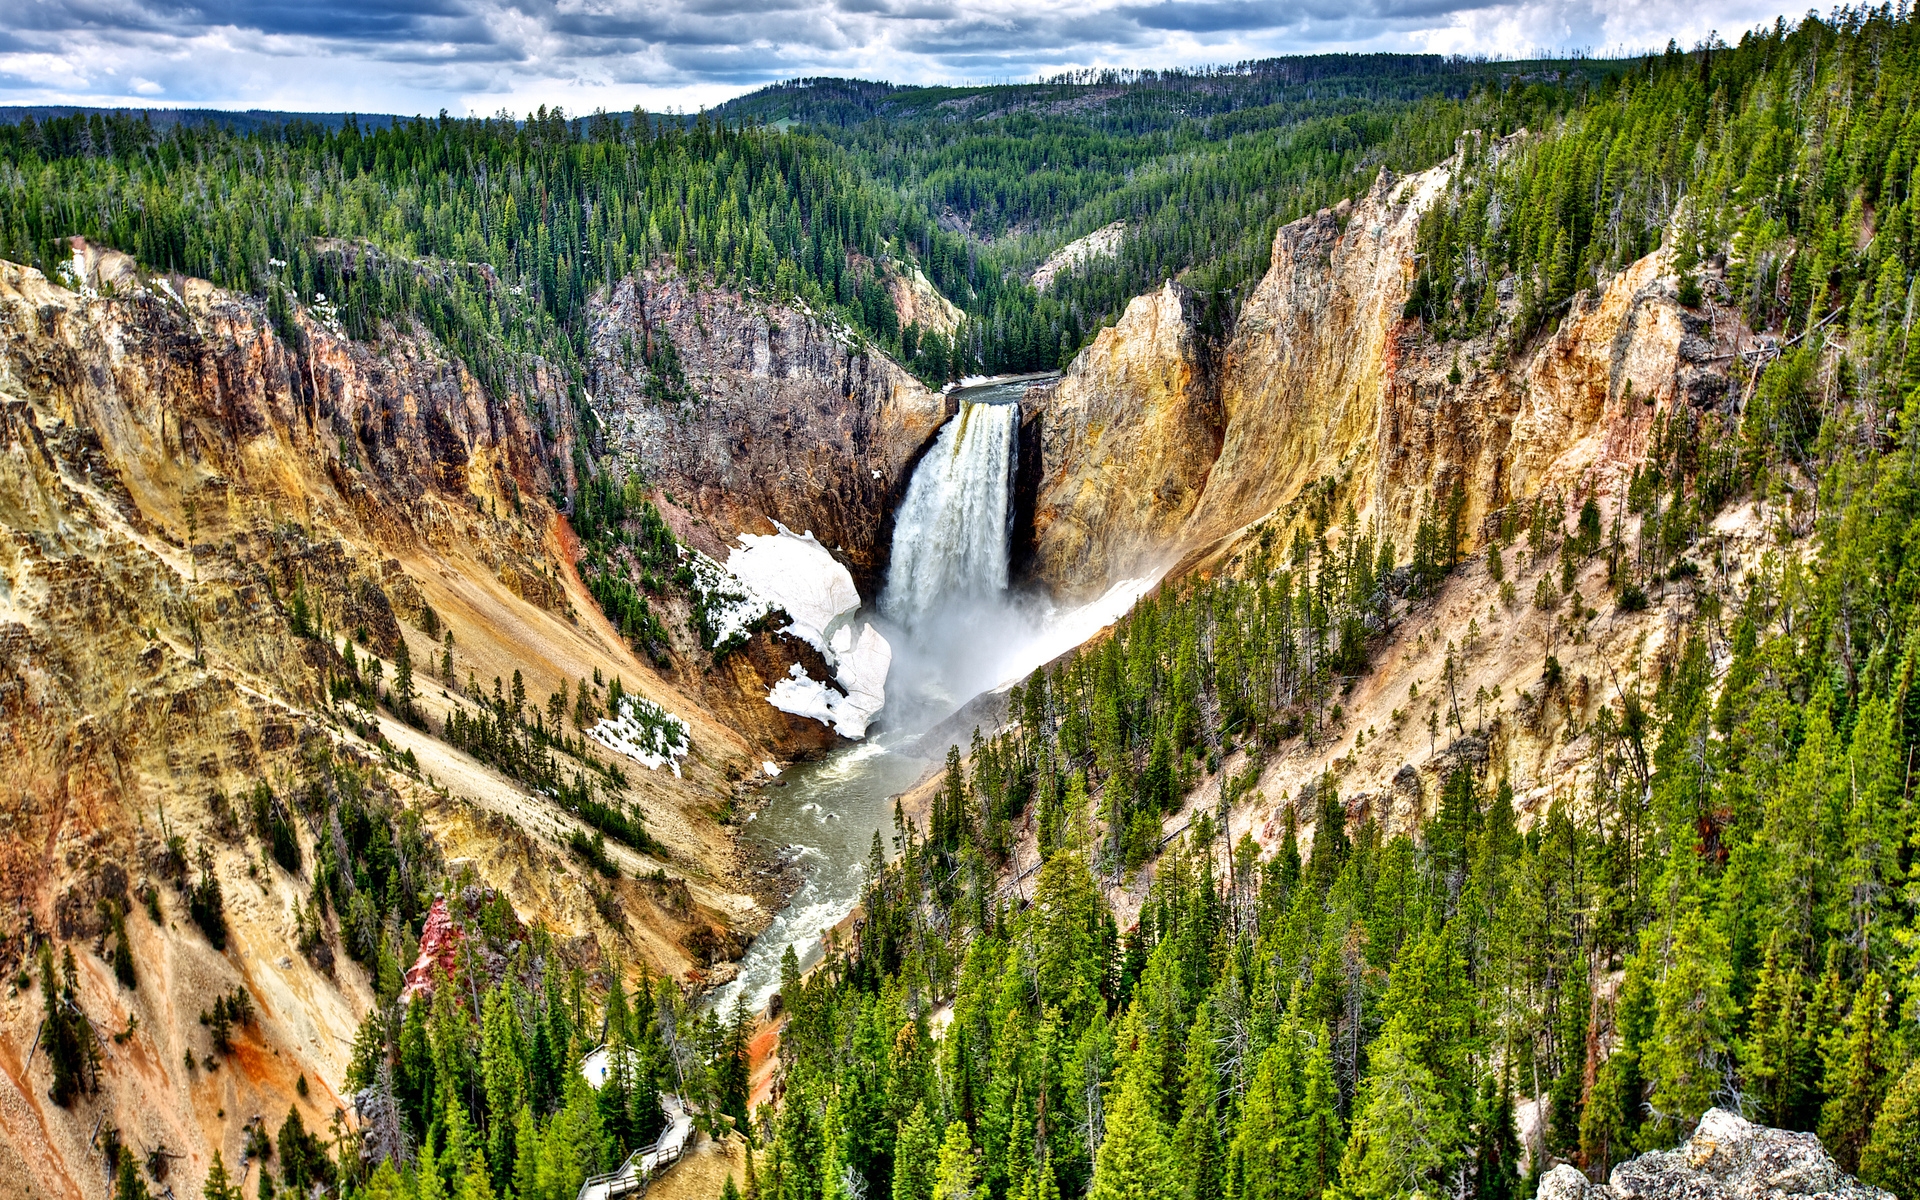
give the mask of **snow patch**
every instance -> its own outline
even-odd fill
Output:
[[[892,647],[871,623],[865,623],[856,642],[849,626],[841,626],[833,640],[836,679],[845,691],[845,695],[810,677],[800,663],[790,666],[789,677],[781,680],[769,691],[768,702],[782,711],[819,720],[851,740],[864,737],[872,720],[885,703],[884,685],[892,657]]]
[[[683,558],[695,577],[696,618],[704,623],[703,636],[716,657],[722,656],[747,639],[753,625],[777,607],[774,602],[757,594],[723,565],[699,551],[682,547]]]
[[[651,770],[667,765],[677,777],[681,777],[680,761],[690,750],[690,731],[684,720],[649,700],[629,696],[621,698],[616,714],[595,724],[587,733],[609,749],[627,756]]]
[[[791,665],[789,677],[778,681],[769,692],[767,699],[772,706],[790,714],[811,718],[833,726],[835,706],[840,697],[825,683],[812,679],[800,663]]]
[[[798,664],[768,692],[769,703],[785,712],[816,719],[852,739],[861,738],[884,703],[886,679],[893,653],[885,638],[868,622],[855,636],[853,618],[861,600],[850,573],[810,531],[800,535],[779,524],[773,535],[742,535],[724,565],[696,551],[686,550],[686,560],[695,576],[699,610],[716,654],[722,654],[747,637],[753,625],[775,609],[785,612],[792,623],[785,631],[810,643],[835,669],[835,677],[845,694],[810,676]]]
[[[827,632],[836,620],[858,609],[861,600],[850,573],[810,532],[800,536],[779,525],[777,535],[740,535],[741,545],[730,552],[726,570],[758,596],[786,612],[794,624],[789,631],[807,641],[823,654],[829,653]]]
[[[72,251],[71,261],[64,261],[57,264],[55,269],[58,280],[70,290],[76,292],[85,300],[91,301],[99,298],[99,292],[88,283],[88,274],[84,252],[77,244]]]

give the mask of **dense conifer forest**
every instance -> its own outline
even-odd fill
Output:
[[[1275,230],[1286,221],[1366,190],[1380,167],[1417,170],[1447,155],[1462,129],[1540,127],[1625,68],[1625,63],[1582,60],[1506,63],[1412,55],[1332,55],[1256,62],[1208,71],[1082,72],[1037,84],[988,88],[903,88],[838,80],[800,80],[731,102],[719,111],[799,124],[845,145],[872,174],[912,197],[941,227],[965,230],[989,271],[1021,277],[1062,244],[1119,220],[1127,225],[1118,253],[1063,273],[1042,293],[1016,288],[977,297],[967,309],[992,330],[1026,330],[1026,352],[994,333],[987,340],[986,360],[1019,367],[1050,365],[1045,351],[1057,345],[1061,364],[1132,298],[1176,274],[1213,300],[1216,321],[1229,315],[1267,267]]]
[[[1425,165],[1447,153],[1461,128],[1489,114],[1506,126],[1563,110],[1612,64],[1469,64],[1379,55],[1321,73],[1270,65],[1213,79],[1204,105],[1177,76],[988,90],[986,119],[954,119],[946,89],[919,89],[907,114],[842,129],[831,106],[794,129],[780,90],[689,121],[639,113],[420,120],[234,128],[92,113],[0,126],[0,255],[52,270],[77,232],[134,255],[146,267],[192,274],[266,298],[283,321],[288,302],[320,303],[356,337],[374,337],[381,322],[406,313],[455,346],[484,381],[506,383],[536,354],[580,377],[589,294],[633,270],[659,264],[835,313],[928,378],[1059,366],[1134,296],[1167,274],[1187,272],[1225,308],[1259,276],[1278,223],[1368,187],[1377,167]],[[1040,296],[1022,278],[1050,248],[1116,219],[1139,226],[1116,261],[1075,272]],[[903,329],[881,276],[916,266],[969,316],[955,340]]]
[[[1910,337],[1919,287],[1920,21],[1882,7],[1775,25],[1724,43],[1550,71],[1341,62],[1323,96],[1281,72],[1060,81],[1030,89],[912,94],[861,84],[775,90],[715,120],[453,121],[235,134],[90,116],[0,129],[0,253],[53,266],[74,231],[282,303],[329,297],[358,336],[414,314],[496,379],[529,353],[572,367],[592,290],[653,260],[798,297],[897,347],[874,273],[883,259],[916,263],[970,314],[949,372],[1056,361],[1143,284],[1188,270],[1230,315],[1280,219],[1369,187],[1379,166],[1425,167],[1464,146],[1461,168],[1421,227],[1421,266],[1406,314],[1430,337],[1508,354],[1555,327],[1575,295],[1659,246],[1673,250],[1684,303],[1736,309],[1772,350],[1735,368],[1736,401],[1664,424],[1631,494],[1632,526],[1542,503],[1507,515],[1481,553],[1489,564],[1606,561],[1612,603],[1630,611],[1698,576],[1696,539],[1730,505],[1760,496],[1782,521],[1778,548],[1730,606],[1702,597],[1674,651],[1600,712],[1591,794],[1565,795],[1522,830],[1510,784],[1459,758],[1426,828],[1393,833],[1349,814],[1331,775],[1292,796],[1281,849],[1262,861],[1247,830],[1208,810],[1163,844],[1159,821],[1232,754],[1325,737],[1395,610],[1443,587],[1471,544],[1453,499],[1432,506],[1410,548],[1355,535],[1311,499],[1210,579],[1172,582],[1101,641],[1020,686],[1008,729],[953,755],[929,821],[876,837],[858,934],[806,978],[790,959],[781,984],[778,1102],[748,1111],[748,1013],[697,1012],[673,982],[567,968],[549,936],[467,879],[450,889],[466,947],[430,997],[402,1005],[390,926],[420,921],[433,856],[389,860],[411,831],[346,767],[296,803],[349,831],[316,867],[308,921],[341,921],[381,990],[353,1051],[363,1128],[322,1135],[291,1114],[263,1144],[262,1197],[317,1184],[379,1200],[562,1200],[658,1133],[663,1091],[691,1100],[705,1125],[750,1133],[753,1157],[727,1200],[1322,1200],[1418,1195],[1518,1200],[1534,1187],[1515,1119],[1524,1105],[1548,1153],[1598,1174],[1637,1151],[1674,1145],[1713,1104],[1818,1136],[1843,1167],[1907,1196],[1920,1186],[1920,943],[1913,758],[1919,735],[1920,342]],[[603,480],[575,509],[590,544],[666,573],[658,516]],[[470,738],[552,773],[567,697],[526,718],[518,694],[499,699]],[[1120,218],[1140,219],[1115,266],[1074,272],[1042,297],[1018,279],[1044,247]],[[48,1036],[68,1095],[89,1087],[94,1057],[85,1023],[56,1021]],[[1451,697],[1432,717],[1434,739],[1465,742],[1485,724],[1487,697]],[[1108,890],[1159,856],[1137,927],[1121,929]],[[654,637],[643,595],[600,596],[638,643]],[[222,918],[180,850],[173,880],[215,931]],[[1552,705],[1564,683],[1550,657],[1521,704]],[[579,1074],[581,1055],[604,1043],[614,1070],[597,1092]],[[50,1013],[73,976],[48,955],[38,969]],[[1019,861],[1012,827],[1032,815],[1042,864]],[[1102,89],[1118,98],[1077,116],[1047,105]],[[976,122],[948,120],[954,99],[999,107]],[[284,801],[266,794],[251,809],[269,837]],[[237,1195],[223,1164],[206,1198]]]

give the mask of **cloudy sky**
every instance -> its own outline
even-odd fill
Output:
[[[1543,49],[1584,49],[1601,54],[1663,46],[1670,36],[1690,45],[1715,29],[1730,39],[1781,11],[1779,0],[1459,0],[422,0],[392,4],[368,0],[0,0],[0,105],[52,103],[272,108],[311,111],[490,113],[558,103],[573,111],[712,104],[771,81],[813,73],[917,83],[1027,79],[1077,67],[1199,65],[1282,54],[1381,49],[1520,55]]]

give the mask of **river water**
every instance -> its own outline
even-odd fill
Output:
[[[780,985],[780,959],[791,944],[804,970],[820,959],[824,935],[853,910],[865,885],[873,835],[879,832],[886,857],[893,857],[893,797],[913,785],[927,765],[925,760],[889,749],[888,743],[904,740],[900,735],[883,732],[815,761],[790,766],[769,790],[771,800],[750,819],[744,833],[772,854],[791,856],[804,877],[801,886],[749,947],[735,980],[714,992],[710,1002],[724,1014],[737,998],[752,1012],[761,1009]]]
[[[877,733],[814,762],[792,765],[769,789],[770,799],[749,821],[744,832],[772,856],[791,858],[804,876],[800,887],[746,951],[736,978],[711,994],[707,1002],[725,1014],[736,1000],[757,1012],[779,988],[781,957],[791,944],[804,970],[822,957],[824,936],[853,910],[868,879],[867,865],[876,831],[888,858],[893,858],[893,798],[913,785],[934,762],[916,754],[915,738],[980,691],[1020,676],[1084,639],[1125,610],[1143,589],[1120,589],[1085,609],[1060,614],[1042,601],[1007,597],[1005,543],[1013,470],[1008,415],[996,412],[974,429],[957,416],[943,435],[951,453],[984,473],[1003,470],[1004,476],[961,487],[948,463],[930,462],[941,443],[922,460],[896,523],[896,541],[915,540],[914,552],[894,559],[912,562],[922,582],[915,606],[903,608],[896,591],[885,615],[869,614],[894,647],[894,664]],[[956,391],[963,408],[978,404],[1011,405],[1041,376],[999,381]],[[999,577],[980,581],[957,580],[948,568],[938,588],[928,591],[923,580],[943,573],[929,554]],[[998,556],[979,552],[982,535],[1002,538]],[[1002,496],[998,514],[978,502],[982,494]],[[992,454],[974,439],[991,436]]]

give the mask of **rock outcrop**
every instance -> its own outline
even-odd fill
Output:
[[[1124,221],[1116,221],[1068,243],[1050,255],[1032,274],[1030,281],[1036,291],[1044,293],[1055,279],[1092,260],[1115,257],[1125,237],[1126,225]]]
[[[904,272],[896,268],[887,275],[886,286],[895,307],[897,320],[902,329],[915,324],[922,333],[933,332],[951,338],[964,319],[964,312],[937,289],[918,266],[909,266]]]
[[[1104,590],[1106,583],[1170,565],[1166,558],[1200,498],[1221,445],[1222,417],[1208,356],[1200,345],[1195,298],[1185,286],[1170,282],[1159,291],[1133,299],[1117,324],[1102,331],[1060,380],[1029,392],[1023,407],[1038,419],[1040,482],[1034,502],[1031,574],[1060,595],[1076,597]]]
[[[1460,486],[1469,532],[1489,513],[1557,486],[1567,495],[1614,495],[1643,453],[1655,416],[1679,404],[1716,403],[1727,387],[1708,321],[1678,306],[1664,253],[1651,254],[1576,300],[1558,328],[1511,357],[1490,337],[1438,346],[1402,314],[1413,276],[1419,218],[1450,186],[1452,167],[1445,165],[1403,179],[1383,171],[1366,198],[1284,225],[1276,234],[1271,267],[1243,307],[1228,341],[1216,350],[1199,337],[1192,304],[1172,308],[1166,291],[1136,300],[1127,317],[1079,355],[1059,383],[1035,396],[1048,454],[1036,501],[1034,575],[1062,594],[1093,595],[1136,568],[1144,532],[1177,526],[1158,540],[1168,561],[1208,553],[1268,517],[1290,522],[1309,499],[1321,505],[1321,524],[1339,524],[1349,503],[1363,530],[1376,529],[1405,551],[1421,518]],[[1090,510],[1084,497],[1121,488],[1115,513]]]
[[[874,603],[886,576],[893,513],[910,482],[914,466],[950,413],[949,402],[847,328],[803,309],[697,283],[663,266],[625,279],[596,304],[590,335],[590,388],[606,443],[623,467],[645,479],[677,537],[724,563],[742,534],[773,534],[778,526],[813,536],[849,569],[862,599]],[[772,707],[766,697],[798,667],[815,679],[832,675],[816,649],[783,632],[763,630],[710,669],[703,654],[683,656],[675,680],[766,754],[786,759],[819,753],[840,742],[827,724]],[[950,331],[958,313],[918,275],[900,283],[903,319]]]
[[[418,996],[429,995],[441,975],[452,976],[457,968],[459,949],[465,936],[451,917],[444,896],[436,896],[422,926],[417,961],[406,969],[402,997],[408,999]]]
[[[739,533],[773,533],[776,523],[815,537],[851,569],[862,596],[871,602],[885,573],[892,512],[904,493],[918,457],[948,415],[947,401],[845,328],[794,306],[760,301],[695,282],[667,268],[623,279],[596,311],[591,332],[591,384],[595,409],[606,423],[609,448],[699,520],[693,536],[705,551],[721,560]]]
[[[1892,1193],[1864,1184],[1839,1169],[1814,1135],[1758,1126],[1729,1111],[1714,1108],[1705,1115],[1693,1135],[1676,1150],[1650,1152],[1616,1166],[1608,1183],[1596,1184],[1571,1165],[1558,1165],[1541,1178],[1538,1200],[1787,1200],[1792,1197],[1821,1197],[1833,1200],[1894,1200]]]

